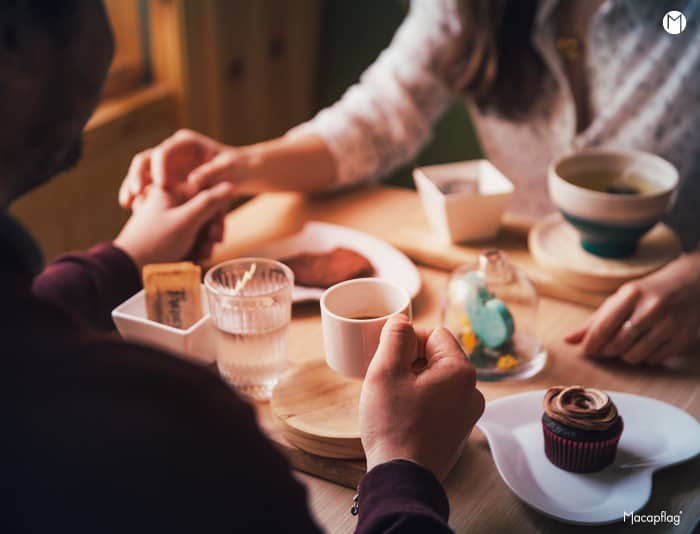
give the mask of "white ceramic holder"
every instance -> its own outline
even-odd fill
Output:
[[[209,315],[205,289],[203,285],[201,290],[203,315],[201,319],[186,329],[179,329],[149,320],[147,316],[145,297],[145,291],[141,290],[112,311],[112,317],[119,332],[124,340],[134,343],[146,345],[156,348],[194,362],[207,365],[217,361],[213,341],[214,334]]]
[[[422,202],[426,217],[434,230],[443,241],[454,243],[484,240],[494,237],[498,233],[502,216],[514,190],[513,184],[494,166],[487,160],[468,161],[415,168],[413,173],[414,181]],[[475,183],[476,191],[470,192],[446,194],[440,189],[445,183],[462,181]]]

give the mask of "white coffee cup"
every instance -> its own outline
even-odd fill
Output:
[[[320,301],[325,354],[327,363],[331,369],[345,376],[363,378],[378,346],[382,327],[392,315],[404,314],[411,318],[411,300],[407,290],[388,280],[377,278],[362,278],[345,281],[328,288],[323,294]]]

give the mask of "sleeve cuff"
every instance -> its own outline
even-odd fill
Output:
[[[84,252],[69,253],[59,258],[34,279],[32,286],[34,295],[38,298],[53,304],[78,320],[102,329],[113,329],[110,313],[112,309],[131,296],[141,287],[139,269],[127,253],[108,242],[99,244]]]
[[[360,523],[364,517],[380,514],[428,514],[437,516],[446,523],[449,516],[449,503],[443,488],[432,472],[418,464],[407,460],[394,460],[375,467],[365,475],[358,488]]]
[[[97,245],[88,250],[88,254],[101,264],[103,270],[107,275],[110,281],[120,281],[112,284],[115,294],[113,300],[121,302],[131,296],[141,288],[141,277],[139,269],[130,256],[124,251],[111,242],[105,242]]]

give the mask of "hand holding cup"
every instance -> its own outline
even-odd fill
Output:
[[[382,329],[379,346],[369,366],[362,388],[359,410],[361,437],[367,460],[367,471],[379,464],[396,459],[412,460],[432,471],[439,480],[444,479],[458,459],[467,437],[484,410],[484,398],[476,387],[476,372],[452,334],[444,328],[438,328],[429,333],[416,333],[407,316],[394,316],[389,319]]]

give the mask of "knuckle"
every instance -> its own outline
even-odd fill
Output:
[[[459,351],[460,354],[464,354],[460,346],[455,337],[450,330],[443,326],[439,326],[433,331],[433,335],[434,335],[438,343],[438,347],[445,351],[454,352]]]
[[[142,165],[145,158],[144,157],[142,153],[137,153],[137,154],[133,156],[129,169],[129,173],[136,172]]]
[[[230,166],[236,163],[237,157],[235,152],[230,150],[226,150],[217,155],[216,158],[217,163],[219,163],[224,166]]]
[[[657,316],[663,312],[666,304],[665,299],[660,295],[656,293],[649,295],[646,299],[647,314],[653,316]]]
[[[399,316],[389,318],[383,329],[383,335],[388,336],[391,338],[406,338],[414,334],[413,327],[406,317]]]
[[[191,170],[188,176],[188,180],[198,186],[204,185],[207,180],[208,175],[205,169],[199,168]]]
[[[134,156],[131,167],[135,172],[140,172],[146,164],[148,160],[148,155],[143,153],[139,153]]]
[[[662,363],[673,355],[671,352],[667,351],[660,351],[656,353],[650,359],[650,363],[655,364],[657,365]]]
[[[637,282],[629,282],[624,284],[623,284],[617,292],[620,297],[625,298],[638,298],[641,293],[641,288]]]
[[[193,137],[197,134],[192,130],[187,128],[179,128],[172,137],[179,139],[184,139]]]
[[[599,350],[598,352],[601,356],[608,357],[612,357],[620,353],[618,346],[617,346],[613,343],[611,343]]]
[[[435,332],[442,336],[445,335],[443,336],[453,337],[451,333],[446,327],[443,326],[439,326],[435,328]]]
[[[473,380],[475,384],[476,373],[473,367],[469,364],[465,358],[457,357],[459,358],[451,358],[448,367],[454,378],[462,383],[472,384]]]
[[[209,207],[217,203],[218,199],[218,198],[214,191],[210,189],[203,192],[204,197],[203,200],[205,204]]]
[[[603,324],[600,320],[593,323],[590,328],[588,334],[588,340],[589,342],[596,339],[602,334],[603,328]]]
[[[636,365],[645,359],[645,353],[638,351],[632,351],[622,355],[621,359],[627,363],[632,365]]]
[[[633,366],[636,360],[632,358],[629,354],[623,354],[620,359],[624,362]]]
[[[409,319],[404,314],[401,314],[390,317],[387,322],[388,328],[394,330],[398,332],[408,331],[412,331],[412,326]]]

